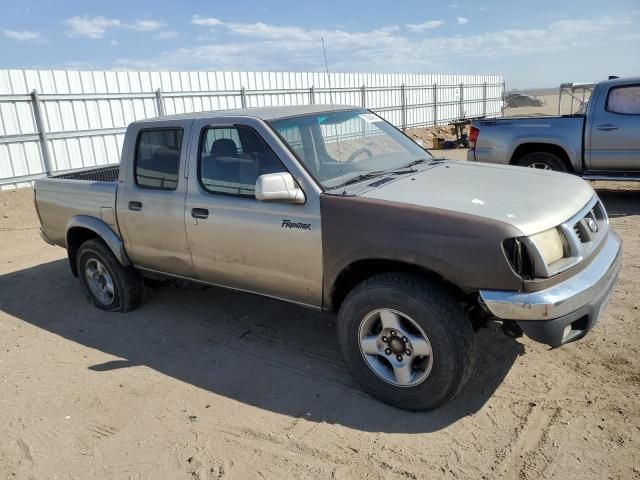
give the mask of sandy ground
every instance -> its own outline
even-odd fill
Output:
[[[128,314],[108,314],[91,307],[83,297],[78,282],[69,272],[63,249],[45,245],[39,238],[30,189],[0,193],[0,478],[524,478],[640,478],[640,199],[640,188],[602,184],[599,191],[609,210],[613,226],[625,238],[624,267],[613,298],[601,322],[585,340],[551,351],[526,339],[512,341],[495,328],[482,330],[478,337],[480,355],[471,382],[450,405],[429,414],[408,413],[382,405],[361,392],[345,369],[335,341],[334,318],[274,301],[216,289],[188,290],[167,287],[149,291],[146,306]]]
[[[180,289],[172,287],[149,289],[146,305],[128,314],[109,314],[90,307],[69,270],[63,249],[49,246],[39,239],[31,189],[0,193],[0,478],[39,479],[215,479],[352,478],[447,479],[640,479],[640,185],[596,184],[610,214],[612,226],[624,237],[624,267],[610,304],[596,329],[584,340],[553,351],[525,338],[516,341],[503,335],[497,325],[478,333],[478,358],[471,381],[449,405],[431,413],[408,413],[378,403],[360,390],[345,368],[335,338],[335,318],[279,302],[217,289]],[[464,158],[464,149],[446,153]]]

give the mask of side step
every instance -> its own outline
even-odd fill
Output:
[[[640,181],[640,172],[606,172],[590,171],[586,171],[581,175],[583,179],[593,181],[599,180],[602,181]]]

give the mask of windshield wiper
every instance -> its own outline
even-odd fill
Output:
[[[341,186],[345,186],[385,175],[399,175],[409,173],[415,173],[416,170],[412,168],[413,166],[427,162],[429,160],[422,158],[413,161],[409,163],[392,169],[367,172],[353,177],[342,184]],[[338,189],[338,186],[334,187]]]
[[[393,169],[389,170],[389,172],[396,172],[400,170],[411,168],[416,165],[418,165],[427,162],[428,160],[424,158],[420,158],[413,161],[408,164],[397,167]],[[412,169],[412,171],[416,171],[414,170]]]
[[[372,172],[367,172],[356,176],[346,181],[342,184],[343,186],[350,185],[356,183],[383,175],[388,172],[382,171],[370,171]]]

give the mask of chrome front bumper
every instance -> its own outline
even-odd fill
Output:
[[[479,292],[482,300],[491,314],[501,320],[515,320],[530,337],[556,347],[584,336],[597,320],[611,294],[621,266],[621,242],[618,235],[610,230],[604,245],[587,267],[570,278],[550,288],[535,292],[524,292],[483,290]]]

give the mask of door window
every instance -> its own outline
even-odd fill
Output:
[[[135,180],[137,185],[143,188],[163,190],[176,190],[178,183],[181,145],[183,133],[182,129],[177,128],[173,129],[153,129],[141,131],[137,140],[135,160]]]
[[[198,176],[201,186],[210,193],[253,197],[255,193],[255,185],[257,179],[260,175],[287,171],[284,166],[275,154],[255,130],[248,127],[220,128],[212,127],[204,129],[201,139],[199,155]]]
[[[607,102],[607,110],[612,113],[640,115],[640,85],[634,85],[632,86],[628,86],[613,88],[609,91]]]

